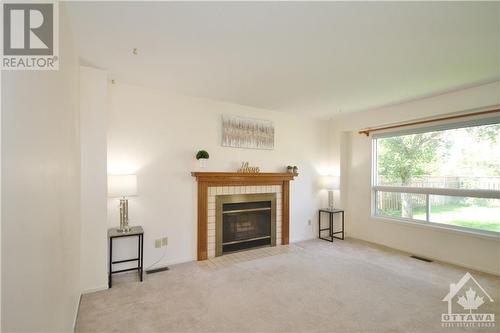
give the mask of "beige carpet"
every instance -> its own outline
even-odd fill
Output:
[[[194,262],[172,266],[170,271],[148,275],[143,283],[139,283],[135,274],[126,274],[114,277],[113,289],[82,296],[76,332],[315,332],[500,332],[500,278],[471,271],[476,279],[495,301],[486,303],[480,307],[481,313],[495,312],[498,325],[494,328],[441,328],[441,314],[447,311],[447,304],[441,301],[449,290],[449,284],[458,282],[467,270],[442,263],[426,263],[410,258],[406,254],[351,240],[329,242],[314,240],[283,247],[259,249],[221,257],[201,263]]]

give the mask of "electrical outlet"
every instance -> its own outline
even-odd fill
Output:
[[[168,237],[163,237],[162,240],[162,246],[167,246],[168,244]]]
[[[162,240],[160,239],[156,239],[155,242],[155,248],[160,248],[162,245]]]
[[[308,225],[311,226],[312,224],[312,222],[310,218],[308,221]]]

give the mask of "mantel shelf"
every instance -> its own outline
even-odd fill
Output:
[[[192,176],[196,178],[198,182],[206,182],[221,185],[228,184],[226,185],[245,184],[280,184],[284,181],[290,181],[297,177],[298,173],[249,173],[227,172],[191,172]]]

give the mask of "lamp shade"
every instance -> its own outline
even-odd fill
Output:
[[[108,178],[108,197],[128,197],[137,195],[137,175],[109,175]]]
[[[340,177],[336,176],[324,176],[322,179],[323,187],[324,189],[331,190],[336,190],[340,189]]]

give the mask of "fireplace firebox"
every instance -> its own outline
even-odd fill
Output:
[[[220,195],[216,197],[216,256],[220,256],[224,254],[256,247],[276,245],[276,193],[264,193],[258,194]]]

